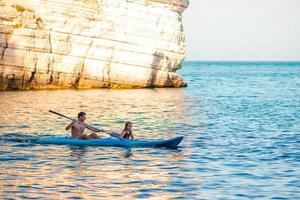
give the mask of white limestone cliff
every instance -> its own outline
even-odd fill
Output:
[[[187,86],[180,76],[174,72],[181,67],[185,53],[185,39],[181,20],[183,11],[188,5],[188,0],[70,0],[66,1],[56,0],[0,0],[0,90],[22,89],[71,88],[129,88],[152,87],[176,87]]]

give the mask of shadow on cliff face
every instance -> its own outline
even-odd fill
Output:
[[[171,78],[169,76],[169,72],[171,72],[173,71],[171,63],[168,57],[163,54],[165,53],[158,51],[156,51],[153,56],[154,57],[151,65],[151,69],[150,78],[148,81],[148,87],[171,87],[173,86],[173,82]],[[159,74],[158,74],[160,70],[161,70],[167,73],[167,76],[166,80],[159,80]],[[163,59],[167,59],[166,63],[162,63]],[[160,77],[163,78],[163,76]]]
[[[12,22],[13,22],[14,19],[9,17],[4,16],[0,16],[0,22],[1,20],[0,27],[0,90],[6,90],[12,88],[13,83],[15,78],[15,75],[14,74],[4,73],[8,70],[5,69],[4,63],[4,59],[5,51],[7,50],[9,41],[12,33],[13,33],[13,29],[3,24],[8,24]]]
[[[29,67],[25,65],[29,61],[24,60],[29,57],[26,57],[18,55],[17,51],[26,49],[31,47],[25,45],[21,42],[17,44],[13,41],[21,40],[18,37],[23,34],[18,34],[19,29],[24,28],[28,28],[34,30],[42,28],[42,19],[37,16],[35,12],[18,4],[5,4],[0,5],[0,9],[4,10],[0,19],[1,22],[0,27],[0,35],[1,39],[0,48],[0,90],[12,90],[25,89],[32,88],[35,84],[37,73],[37,69],[36,62],[34,67]],[[31,53],[29,49],[27,53]]]
[[[158,65],[156,64],[160,62],[160,58],[157,54],[157,53],[156,51],[154,55],[153,58],[154,56],[151,66],[151,71],[150,76],[148,82],[148,86],[151,87],[155,87],[155,84],[157,80],[157,73],[155,68],[154,70],[154,66]]]
[[[16,47],[15,43],[10,39],[13,35],[15,30],[21,27],[23,22],[23,16],[22,18],[23,13],[26,9],[22,6],[16,4],[12,4],[4,2],[0,7],[3,11],[0,17],[1,24],[0,25],[0,57],[0,90],[15,90],[22,89],[24,82],[24,75],[25,77],[23,66],[18,66],[15,61],[18,56],[15,51]]]

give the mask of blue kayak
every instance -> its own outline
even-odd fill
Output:
[[[95,146],[101,146],[122,147],[162,147],[173,148],[177,147],[182,140],[184,139],[181,135],[180,137],[176,137],[171,139],[163,140],[154,140],[150,141],[142,140],[130,140],[124,139],[122,140],[118,138],[113,137],[100,139],[79,139],[68,137],[50,137],[40,138],[35,141],[35,143],[40,144],[46,144],[67,145],[74,145]]]

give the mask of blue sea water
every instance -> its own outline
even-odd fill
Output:
[[[1,92],[0,145],[0,199],[7,199],[136,199],[300,199],[300,62],[205,62],[187,61],[179,72],[188,83],[189,87],[183,88],[120,90],[82,90],[28,91]],[[133,122],[133,127],[136,138],[149,139],[164,139],[181,135],[185,137],[178,149],[148,148],[129,149],[110,147],[86,147],[55,145],[42,145],[34,144],[32,139],[45,136],[65,136],[70,134],[63,129],[70,121],[48,113],[49,108],[75,118],[77,111],[86,111],[88,123],[109,130],[120,131],[125,121],[129,120]]]

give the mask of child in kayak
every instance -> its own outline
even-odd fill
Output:
[[[121,139],[134,139],[134,137],[132,131],[132,123],[129,121],[128,120],[125,124],[125,126],[120,136]]]

